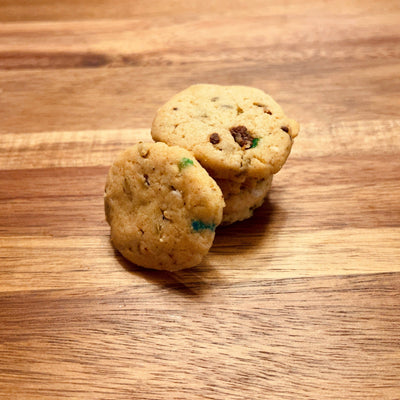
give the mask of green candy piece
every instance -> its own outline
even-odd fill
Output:
[[[254,138],[250,147],[251,148],[255,148],[258,144],[260,140],[260,138]]]
[[[208,230],[215,231],[216,227],[216,224],[213,223],[209,224],[202,222],[204,221],[197,220],[193,220],[191,224],[192,228],[195,232],[197,232],[208,229]]]
[[[179,166],[179,170],[181,170],[191,165],[194,165],[193,160],[184,157],[184,158],[181,159],[178,165]]]

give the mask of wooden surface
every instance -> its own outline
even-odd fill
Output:
[[[1,0],[0,7],[0,399],[8,399],[340,399],[400,399],[400,5],[398,1],[212,1],[42,1]],[[118,151],[140,140],[150,140],[149,129],[155,110],[177,91],[195,82],[254,85],[268,92],[283,106],[288,115],[299,120],[302,128],[287,164],[276,177],[268,200],[251,220],[218,230],[213,250],[199,267],[173,274],[143,270],[123,260],[111,247],[103,212],[103,188],[107,169]]]

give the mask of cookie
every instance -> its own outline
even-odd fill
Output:
[[[272,174],[268,177],[259,180],[250,178],[241,183],[228,180],[217,180],[217,183],[222,191],[226,205],[223,211],[222,225],[226,225],[249,218],[253,215],[254,210],[262,205],[267,195],[272,183]]]
[[[114,246],[125,258],[142,267],[173,271],[198,265],[211,247],[215,234],[215,229],[221,222],[224,202],[221,190],[207,172],[196,160],[191,152],[176,146],[168,146],[163,143],[139,143],[121,153],[110,168],[107,178],[104,197],[106,218],[111,228],[111,240]]]
[[[280,170],[289,155],[293,140],[299,132],[299,126],[297,122],[285,116],[280,106],[267,94],[256,88],[241,86],[225,86],[201,84],[191,86],[174,96],[158,110],[152,124],[151,134],[154,140],[184,147],[192,151],[197,159],[208,171],[212,177],[242,182],[248,177],[258,179],[266,178]]]

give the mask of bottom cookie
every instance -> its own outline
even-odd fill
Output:
[[[267,178],[259,180],[251,178],[247,178],[243,183],[222,179],[217,179],[216,181],[222,191],[226,205],[223,211],[222,225],[227,225],[250,218],[253,214],[254,210],[262,205],[267,195],[272,183],[272,175]]]

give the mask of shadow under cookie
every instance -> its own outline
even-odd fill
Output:
[[[255,210],[254,215],[250,218],[240,222],[237,222],[231,225],[223,226],[218,227],[211,253],[218,254],[227,254],[232,255],[233,251],[236,254],[241,254],[251,250],[259,245],[261,241],[269,240],[267,239],[277,225],[275,222],[277,215],[276,211],[277,207],[267,199],[266,199],[263,205]]]
[[[169,291],[179,294],[187,298],[195,299],[203,296],[210,290],[213,285],[214,278],[218,275],[215,268],[211,265],[205,262],[203,262],[198,266],[174,272],[162,270],[148,269],[138,266],[126,259],[115,249],[115,256],[119,264],[128,272],[142,278],[148,282],[159,286],[163,289]]]

